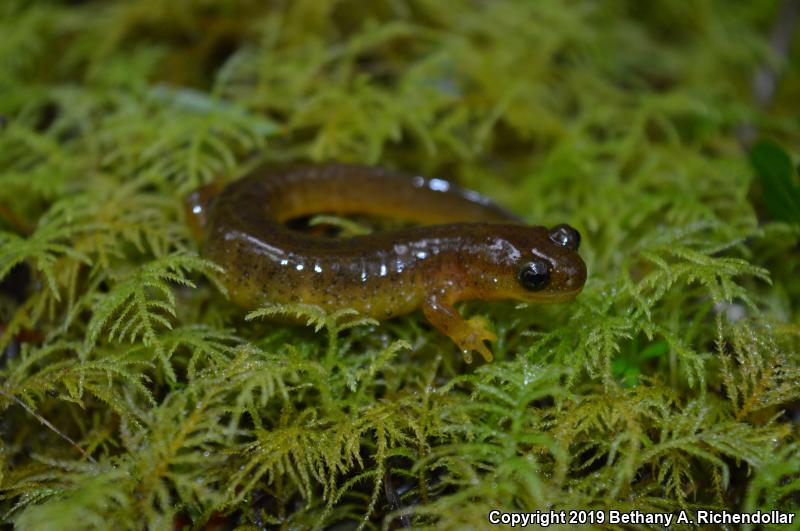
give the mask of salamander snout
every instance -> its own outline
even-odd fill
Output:
[[[515,241],[515,246],[520,252],[520,256],[515,260],[516,278],[516,291],[515,298],[533,302],[558,302],[572,299],[580,292],[586,280],[587,273],[585,264],[577,252],[581,241],[580,233],[570,225],[562,224],[549,229],[532,228],[524,239]]]

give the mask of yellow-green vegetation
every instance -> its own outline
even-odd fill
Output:
[[[322,0],[47,1],[0,1],[0,420],[0,518],[23,529],[199,529],[211,523],[248,528],[483,527],[489,509],[536,511],[586,508],[655,511],[701,508],[798,511],[800,496],[800,354],[800,221],[792,215],[800,134],[800,40],[786,65],[768,47],[779,2],[679,1]],[[181,209],[186,193],[213,180],[230,181],[263,160],[345,161],[377,164],[451,178],[493,197],[535,224],[571,223],[581,231],[590,280],[576,302],[548,307],[471,303],[462,311],[490,318],[498,335],[495,362],[466,364],[451,342],[414,315],[377,325],[348,314],[324,315],[312,308],[265,308],[251,315],[229,303],[215,281],[223,272],[200,256]],[[783,71],[777,91],[765,108],[754,104],[750,80],[764,64]],[[737,133],[746,126],[771,140],[750,154]],[[299,327],[266,319],[274,313],[296,313],[316,326]]]

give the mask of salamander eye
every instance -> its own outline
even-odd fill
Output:
[[[548,263],[543,260],[535,260],[524,265],[520,271],[518,276],[520,284],[526,289],[532,291],[538,291],[546,287],[549,282],[550,276],[550,268]]]
[[[577,251],[579,247],[581,239],[580,233],[572,227],[566,224],[560,224],[550,229],[549,236],[550,240],[554,243],[572,250]]]

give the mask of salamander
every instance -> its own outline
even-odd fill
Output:
[[[474,350],[490,362],[492,354],[485,342],[497,340],[482,318],[463,319],[453,305],[460,301],[509,299],[533,303],[551,303],[572,300],[581,290],[587,277],[586,266],[579,255],[580,233],[565,223],[551,228],[524,225],[519,218],[474,191],[463,189],[446,180],[403,173],[377,167],[337,164],[311,164],[279,167],[262,167],[231,183],[210,201],[195,196],[191,209],[204,235],[202,254],[225,268],[222,280],[234,303],[253,309],[267,302],[314,304],[329,312],[348,307],[380,320],[409,313],[421,307],[428,322],[455,342],[469,363]],[[395,218],[423,225],[345,238],[320,237],[289,229],[286,221],[318,213],[345,215],[354,213]]]

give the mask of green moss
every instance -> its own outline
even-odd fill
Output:
[[[797,163],[799,54],[791,55],[775,97],[766,111],[752,104],[751,79],[758,66],[770,60],[767,36],[776,14],[774,3],[678,2],[375,1],[211,2],[31,2],[9,0],[0,9],[0,205],[0,403],[3,413],[0,483],[1,517],[23,529],[200,527],[219,519],[249,527],[389,526],[403,518],[417,527],[483,526],[490,508],[531,511],[585,508],[654,511],[700,508],[798,511],[797,403],[800,398],[799,229],[790,213],[771,219],[777,197],[760,185],[736,134],[745,123],[784,147]],[[199,257],[182,214],[186,192],[217,179],[232,180],[262,160],[355,160],[452,177],[501,201],[535,224],[569,223],[581,229],[590,276],[584,292],[574,303],[550,307],[471,303],[463,311],[488,315],[498,332],[495,363],[466,365],[451,343],[415,315],[380,324],[302,308],[266,308],[249,316],[226,300],[216,283],[217,267]],[[289,312],[307,318],[317,329],[277,323],[260,317]]]

